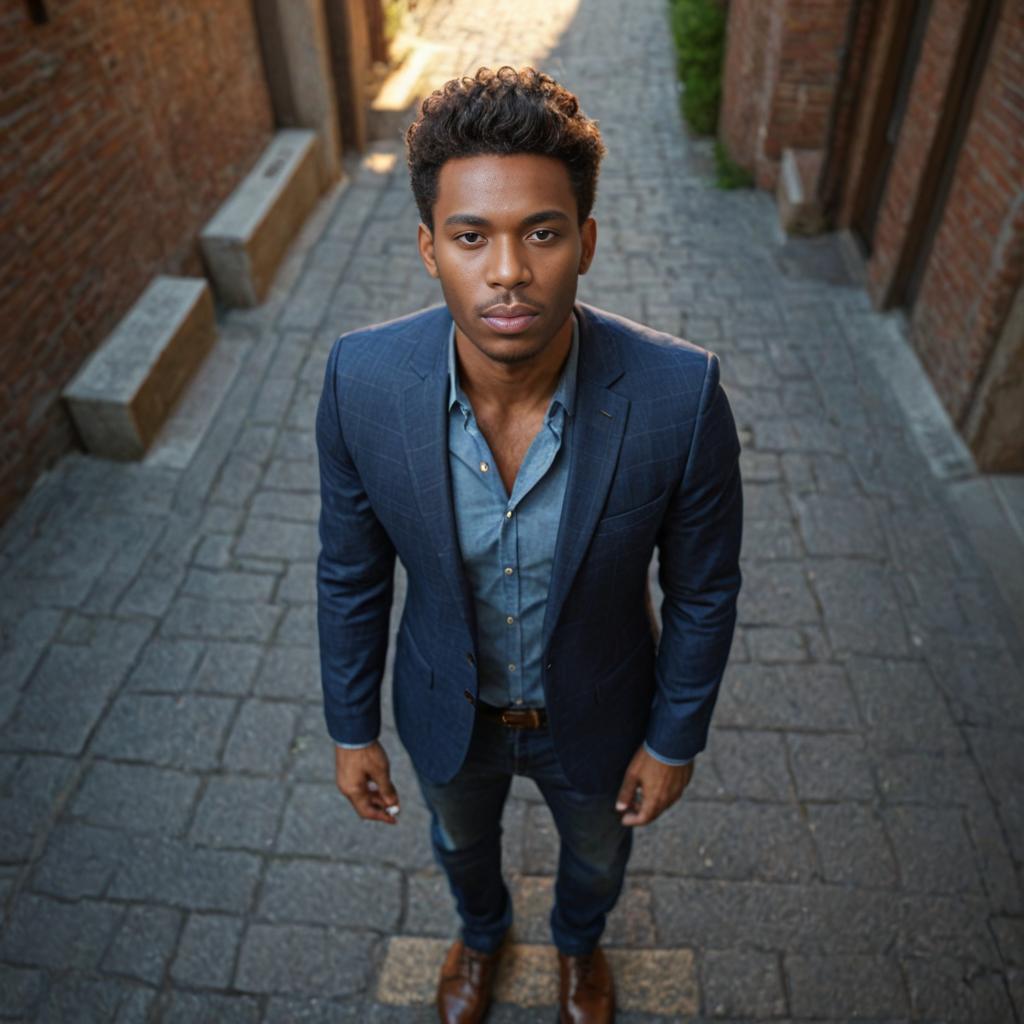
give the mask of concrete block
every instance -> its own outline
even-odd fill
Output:
[[[212,347],[216,337],[213,301],[208,285],[204,279],[157,276],[113,332],[61,392],[88,450],[109,458],[125,460],[140,458],[166,419],[182,389]]]
[[[227,305],[249,307],[260,304],[268,291],[275,272],[289,244],[316,203],[320,193],[320,176],[316,157],[317,141],[314,131],[289,129],[278,132],[253,169],[225,202],[200,234],[201,248],[218,295]]]
[[[776,195],[781,224],[787,234],[814,235],[824,230],[824,219],[822,207],[817,195],[817,186],[823,160],[823,152],[818,150],[800,150],[785,148],[776,189]]]

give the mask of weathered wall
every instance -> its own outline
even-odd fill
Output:
[[[23,3],[4,4],[0,16],[0,384],[0,522],[44,467],[77,442],[59,397],[62,386],[113,327],[156,272],[200,273],[196,232],[257,159],[274,126],[249,0],[167,0],[145,4],[122,0],[46,0],[49,24],[32,24]]]

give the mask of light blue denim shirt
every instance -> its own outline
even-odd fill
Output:
[[[556,539],[566,489],[578,361],[579,328],[574,314],[571,347],[541,426],[522,461],[509,495],[487,442],[479,428],[471,404],[459,383],[453,322],[449,337],[449,394],[448,447],[456,525],[463,564],[474,595],[478,637],[479,700],[497,707],[544,707],[541,640]],[[672,765],[689,763],[663,758],[647,746],[649,754]]]

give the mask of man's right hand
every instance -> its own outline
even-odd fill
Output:
[[[336,773],[336,782],[340,791],[350,802],[360,817],[393,825],[397,823],[399,799],[390,777],[389,760],[381,744],[376,741],[369,746],[358,749],[345,749],[335,745]]]

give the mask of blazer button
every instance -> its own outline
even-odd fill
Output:
[[[549,670],[552,668],[553,664],[552,662],[548,662],[545,666],[545,670]]]
[[[474,698],[471,692],[467,689],[468,690],[464,690],[464,696],[467,701],[471,704],[475,704]]]
[[[467,663],[471,666],[475,666],[475,658],[473,652],[467,652],[466,657]]]

